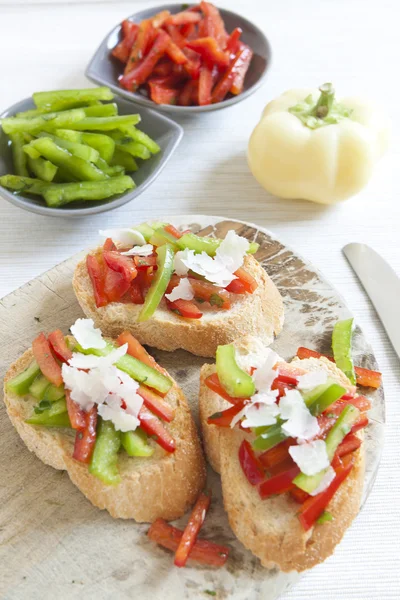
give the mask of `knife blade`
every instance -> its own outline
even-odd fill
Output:
[[[400,289],[400,278],[388,263],[374,250],[366,244],[355,243],[351,243],[343,247],[342,251],[356,274],[375,308],[378,315],[397,354],[400,359],[400,318],[399,311]]]

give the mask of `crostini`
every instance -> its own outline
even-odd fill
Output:
[[[277,288],[253,255],[258,249],[258,244],[252,243],[230,230],[224,240],[197,236],[189,231],[181,233],[172,225],[157,223],[151,225],[144,223],[133,229],[110,230],[102,232],[106,240],[103,246],[92,251],[77,265],[73,280],[74,291],[83,310],[107,336],[114,338],[124,330],[130,330],[140,342],[164,350],[171,351],[181,348],[200,356],[214,356],[218,345],[229,343],[242,335],[251,334],[259,337],[268,346],[283,327],[283,303]]]
[[[247,336],[230,345],[218,347],[215,365],[204,365],[201,370],[200,395],[200,417],[205,450],[210,464],[221,476],[224,505],[233,531],[240,541],[268,568],[276,567],[285,572],[306,570],[323,561],[332,553],[359,510],[363,486],[364,466],[363,428],[369,423],[365,412],[371,407],[367,398],[357,395],[355,387],[338,367],[326,358],[294,359],[289,365],[257,338]]]
[[[73,336],[65,337],[59,329],[46,336],[42,333],[34,340],[32,346],[10,368],[5,377],[4,398],[9,417],[28,449],[53,468],[67,471],[71,480],[95,506],[107,510],[114,518],[132,518],[139,522],[152,522],[159,517],[168,520],[179,518],[195,502],[205,483],[205,464],[196,428],[183,392],[168,374],[127,331],[114,342],[104,338],[91,320],[78,319],[71,329]]]

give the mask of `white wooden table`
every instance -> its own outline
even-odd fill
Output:
[[[270,228],[317,265],[344,296],[373,345],[384,377],[387,402],[387,436],[381,466],[374,489],[363,511],[332,558],[306,575],[297,587],[284,597],[288,600],[337,600],[387,600],[400,598],[400,521],[399,516],[400,478],[399,474],[400,382],[399,362],[373,310],[339,250],[350,241],[366,241],[388,259],[400,273],[400,181],[398,177],[400,130],[397,115],[399,104],[398,64],[400,56],[395,1],[349,0],[299,2],[295,0],[264,1],[219,0],[219,4],[242,13],[264,29],[272,44],[273,63],[264,87],[248,100],[229,109],[181,121],[185,129],[184,139],[168,166],[156,182],[136,201],[112,212],[79,220],[46,218],[23,211],[0,199],[0,297],[83,248],[96,243],[98,228],[118,226],[164,215],[203,213],[249,220]],[[288,88],[318,85],[331,80],[342,94],[365,93],[383,103],[393,120],[393,137],[391,151],[379,166],[369,187],[356,198],[336,207],[326,208],[306,202],[277,200],[260,188],[249,172],[245,159],[247,140],[266,102]],[[147,6],[149,2],[64,3],[59,1],[39,5],[19,0],[7,4],[0,0],[0,110],[38,90],[86,86],[84,68],[103,36],[124,17]]]

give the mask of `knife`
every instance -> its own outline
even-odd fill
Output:
[[[397,354],[400,359],[400,316],[399,312],[400,290],[400,279],[393,269],[389,265],[379,254],[367,245],[358,243],[351,243],[342,248],[343,252],[360,281],[373,304],[380,319]]]

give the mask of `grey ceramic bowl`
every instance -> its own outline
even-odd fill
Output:
[[[144,108],[138,109],[122,98],[115,98],[120,116],[121,115],[139,112],[141,116],[139,127],[159,144],[161,151],[146,161],[139,161],[140,165],[139,170],[132,175],[137,187],[123,194],[117,195],[105,200],[99,201],[74,202],[59,208],[51,208],[46,206],[43,200],[35,196],[25,196],[10,191],[0,186],[0,197],[26,210],[48,216],[63,216],[76,217],[108,211],[123,205],[138,197],[157,177],[165,166],[179,143],[183,135],[182,127],[167,117],[151,110]],[[0,126],[0,175],[9,174],[14,172],[10,145],[8,137]],[[15,104],[1,114],[0,118],[10,117],[18,113],[35,107],[30,97]]]
[[[243,93],[215,104],[203,106],[193,106],[159,105],[140,93],[129,92],[118,85],[118,78],[123,72],[121,62],[111,56],[111,51],[122,38],[121,33],[121,24],[117,25],[105,38],[90,61],[85,73],[88,78],[99,85],[105,85],[111,88],[115,93],[143,106],[174,113],[187,114],[212,111],[228,107],[243,100],[256,91],[261,84],[266,74],[271,61],[271,51],[269,43],[263,32],[251,22],[235,13],[223,8],[219,9],[228,33],[239,26],[243,31],[241,39],[253,49],[254,55],[245,79]],[[168,10],[173,14],[182,11],[182,4],[168,4],[147,9],[131,15],[128,19],[138,23],[164,10]]]

